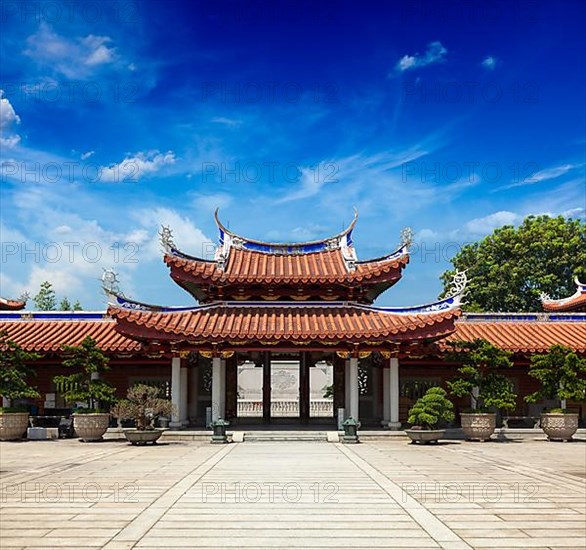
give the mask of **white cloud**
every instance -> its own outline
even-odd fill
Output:
[[[435,41],[428,44],[427,48],[424,54],[405,55],[396,63],[395,68],[396,71],[401,72],[437,63],[444,62],[448,51],[441,43],[440,41]]]
[[[189,217],[183,216],[175,210],[161,207],[141,210],[134,216],[146,231],[143,252],[142,256],[146,259],[162,258],[159,234],[161,226],[169,226],[173,232],[173,238],[177,247],[184,252],[191,255],[201,257],[210,257],[217,243],[208,238],[193,222]]]
[[[193,194],[193,204],[197,211],[213,212],[217,208],[223,209],[229,206],[232,202],[232,197],[226,193],[204,194]]]
[[[484,217],[471,220],[465,224],[465,230],[469,233],[480,235],[490,234],[495,229],[504,225],[513,225],[522,221],[523,216],[513,212],[507,211],[499,211]]]
[[[402,151],[386,151],[370,155],[354,155],[338,159],[327,159],[314,166],[301,167],[299,180],[291,184],[295,188],[275,202],[282,203],[304,199],[320,195],[330,204],[342,200],[346,202],[354,200],[356,205],[361,198],[368,201],[361,206],[375,209],[383,204],[378,198],[390,194],[400,194],[403,198],[422,204],[429,199],[438,200],[439,195],[443,201],[459,190],[474,184],[474,182],[457,183],[442,189],[436,189],[437,186],[421,181],[421,177],[404,175],[405,168],[418,159],[428,154],[438,146],[436,137],[432,136],[422,142]],[[418,171],[420,166],[414,165]]]
[[[566,164],[561,165],[541,170],[538,171],[523,179],[504,186],[499,187],[494,191],[504,190],[522,186],[531,185],[558,178],[566,174],[572,170],[584,165]]]
[[[492,56],[486,56],[481,63],[481,64],[485,69],[490,70],[494,70],[499,62],[496,57]]]
[[[23,52],[40,65],[49,67],[53,70],[69,78],[89,78],[97,68],[104,66],[123,65],[115,47],[110,46],[112,39],[108,36],[99,36],[91,34],[84,37],[70,38],[60,35],[53,31],[50,26],[42,22],[36,32],[27,38],[27,47]]]
[[[92,66],[111,63],[115,60],[116,55],[115,48],[109,48],[105,45],[112,41],[110,37],[102,36],[89,35],[86,37],[81,39],[80,41],[83,47],[87,50],[88,54],[83,62],[87,65]]]
[[[100,168],[100,181],[109,182],[137,181],[146,176],[154,174],[166,166],[174,164],[176,160],[174,152],[170,151],[163,153],[155,151],[137,153],[132,156],[128,155],[124,160],[119,163],[109,165]]]
[[[242,125],[243,121],[239,119],[232,119],[224,117],[215,117],[211,119],[211,122],[218,124],[221,124],[230,127],[238,127]]]
[[[0,145],[9,148],[13,147],[19,143],[21,139],[19,135],[13,132],[13,125],[20,124],[20,118],[16,113],[13,106],[8,99],[4,97],[4,91],[0,88]]]
[[[81,154],[81,160],[85,160],[89,158],[95,154],[95,151],[91,150],[93,151],[88,151],[84,153]]]

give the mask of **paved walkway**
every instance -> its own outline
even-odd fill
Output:
[[[163,548],[402,548],[421,549],[546,548],[583,549],[586,545],[586,443],[566,444],[527,441],[520,443],[454,443],[423,447],[410,446],[405,441],[375,442],[352,446],[320,442],[244,443],[222,446],[194,443],[180,443],[138,448],[118,442],[83,444],[73,441],[0,443],[0,548],[105,548],[109,550]]]

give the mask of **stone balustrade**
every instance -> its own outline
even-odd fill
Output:
[[[271,417],[299,417],[299,404],[298,400],[273,400],[271,403]],[[240,418],[247,417],[262,417],[262,400],[244,399],[239,399],[238,402],[237,416]],[[333,416],[333,401],[329,399],[310,400],[310,417],[328,417]]]

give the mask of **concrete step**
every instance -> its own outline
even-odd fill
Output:
[[[249,431],[243,433],[243,441],[248,442],[285,441],[327,441],[327,432],[297,431]]]

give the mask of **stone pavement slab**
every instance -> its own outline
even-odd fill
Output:
[[[246,442],[217,447],[204,442],[167,443],[151,447],[135,447],[116,441],[88,444],[64,440],[0,443],[0,548],[104,548],[111,550],[170,548],[342,548],[481,549],[498,548],[565,549],[586,547],[586,444],[557,444],[544,441],[476,444],[460,442],[431,446],[412,446],[401,440],[372,441],[352,446],[329,442]]]

